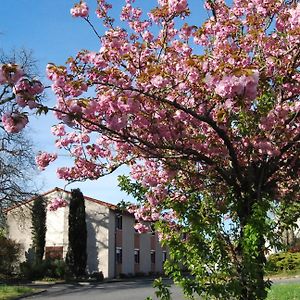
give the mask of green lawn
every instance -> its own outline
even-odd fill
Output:
[[[34,291],[35,289],[27,287],[21,286],[14,286],[0,285],[0,300],[6,300],[13,299],[20,296]]]
[[[300,283],[279,283],[273,285],[268,295],[268,296],[267,300],[300,300]]]

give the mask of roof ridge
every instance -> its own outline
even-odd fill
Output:
[[[34,196],[27,200],[23,201],[11,206],[6,209],[5,209],[2,211],[6,213],[16,208],[27,204],[33,201],[37,198],[41,196],[42,197],[46,196],[56,191],[59,192],[64,192],[68,194],[71,194],[71,192],[58,187],[56,187],[54,188],[41,194]],[[90,197],[83,194],[84,199],[107,207],[113,210],[114,210],[118,209],[117,205]]]

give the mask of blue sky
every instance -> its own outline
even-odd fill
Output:
[[[73,18],[70,14],[70,9],[74,2],[69,0],[53,0],[49,1],[27,0],[11,0],[9,1],[1,1],[0,11],[1,15],[0,28],[0,46],[7,54],[12,49],[18,49],[23,48],[33,50],[34,56],[38,61],[38,66],[42,79],[45,80],[45,67],[48,62],[53,62],[57,64],[64,64],[68,57],[75,54],[83,48],[87,49],[98,50],[100,46],[90,29],[81,19]],[[122,169],[111,175],[96,181],[90,181],[83,183],[75,183],[68,186],[67,189],[79,187],[84,194],[112,203],[116,203],[123,199],[130,199],[126,194],[121,192],[117,186],[117,175],[127,173],[127,169]],[[37,118],[32,118],[28,134],[32,137],[36,150],[56,151],[54,144],[54,138],[50,132],[51,125],[55,124],[55,120],[51,114]],[[57,179],[55,171],[57,167],[68,164],[67,157],[59,157],[58,161],[50,166],[47,170],[43,172],[35,179],[40,186],[42,186],[42,191],[46,191],[56,186],[63,188],[67,182]],[[53,94],[49,91],[47,100],[50,104],[55,102]],[[99,23],[98,21],[100,33],[102,29],[100,21]],[[94,4],[94,0],[89,3]]]
[[[100,47],[99,43],[89,27],[84,21],[79,18],[73,18],[70,14],[70,9],[73,5],[75,1],[69,0],[52,0],[48,1],[28,0],[10,0],[8,1],[1,1],[0,12],[1,16],[0,27],[0,46],[7,54],[12,49],[17,49],[24,48],[29,50],[33,50],[34,57],[38,60],[38,67],[43,81],[45,81],[45,67],[48,62],[53,62],[57,64],[64,64],[68,57],[76,54],[80,49],[87,49],[97,51]],[[121,192],[117,186],[116,176],[127,172],[125,167],[114,174],[98,180],[81,183],[74,183],[67,188],[80,188],[84,194],[112,203],[116,203],[123,199],[128,200],[129,198],[126,194]],[[48,115],[41,117],[32,119],[29,133],[33,139],[36,150],[55,151],[54,143],[54,139],[50,132],[51,125],[55,124],[55,119]],[[56,178],[55,169],[59,166],[68,164],[67,157],[60,157],[57,163],[52,164],[48,169],[40,174],[36,180],[42,186],[42,190],[46,191],[56,186],[64,188],[65,182]],[[100,21],[97,22],[93,12],[95,7],[96,0],[86,0],[90,8],[90,15],[100,34],[104,32]],[[203,1],[199,1],[191,0],[191,7],[193,12],[202,10]],[[156,0],[141,0],[136,2],[141,3],[144,9],[152,7],[156,5]],[[114,16],[117,20],[118,11],[123,1],[119,0],[113,0],[110,2],[118,4],[114,11]],[[205,16],[196,14],[194,21],[201,23]],[[48,98],[49,104],[53,104],[55,100],[52,93],[48,92]]]

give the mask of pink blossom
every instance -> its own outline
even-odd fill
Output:
[[[59,208],[68,206],[67,205],[67,201],[62,198],[56,198],[52,200],[48,207],[49,210],[51,211],[55,211]]]
[[[187,9],[187,0],[168,0],[169,9],[170,13],[180,13]]]
[[[298,3],[296,7],[289,10],[290,16],[289,20],[291,28],[294,29],[299,28],[300,22],[300,4]]]
[[[57,124],[59,125],[52,126],[51,131],[54,134],[52,135],[59,136],[64,136],[66,133],[64,124]]]
[[[154,76],[151,80],[151,82],[153,85],[154,86],[158,88],[164,88],[166,86],[167,82],[167,80],[160,75],[156,75],[158,76]]]
[[[145,233],[149,232],[149,227],[141,223],[136,223],[134,227],[134,229],[138,231],[138,233]]]
[[[236,75],[227,75],[223,77],[220,81],[216,83],[215,92],[220,96],[224,98],[231,98],[235,96],[242,95],[247,99],[251,100],[255,99],[257,93],[257,89],[259,77],[259,73],[257,70],[253,70],[250,75],[234,76]],[[210,77],[207,82],[211,85],[213,81]]]
[[[83,17],[83,18],[87,17],[89,13],[89,9],[86,3],[87,2],[81,2],[76,4],[75,4],[73,8],[70,9],[70,12],[73,17]]]
[[[45,170],[45,169],[49,164],[49,163],[54,161],[57,157],[57,155],[56,153],[52,153],[40,152],[36,157],[36,164],[37,164],[39,169],[41,170]]]
[[[22,113],[15,111],[17,112],[10,113],[6,113],[2,115],[2,122],[5,130],[9,133],[17,133],[21,131],[26,125],[28,122],[28,117]]]
[[[2,64],[4,65],[0,65],[0,84],[13,84],[17,82],[23,75],[24,73],[20,66],[15,64]]]

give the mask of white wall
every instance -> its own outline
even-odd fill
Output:
[[[98,272],[102,271],[104,276],[105,277],[109,277],[109,246],[109,209],[96,203],[88,201],[85,201],[86,211],[87,235],[87,252],[88,256],[87,265],[88,271],[91,272],[95,271]]]
[[[7,216],[8,233],[8,237],[18,243],[22,246],[20,258],[20,262],[25,261],[27,256],[29,255],[29,259],[33,257],[33,253],[30,249],[32,246],[31,211],[31,204],[26,204],[28,205],[23,205],[15,208],[15,209],[8,211]]]
[[[111,210],[109,212],[109,249],[108,258],[109,264],[108,269],[109,267],[108,273],[108,277],[110,278],[114,278],[116,273],[115,266],[115,246],[116,248],[115,239],[115,212]]]
[[[140,272],[147,274],[151,271],[151,259],[150,255],[151,245],[151,233],[145,233],[140,235]]]
[[[133,225],[134,227],[134,218],[125,214],[123,214],[122,219],[122,247],[123,251],[122,268],[122,273],[129,274],[134,274],[134,237],[135,231]]]

